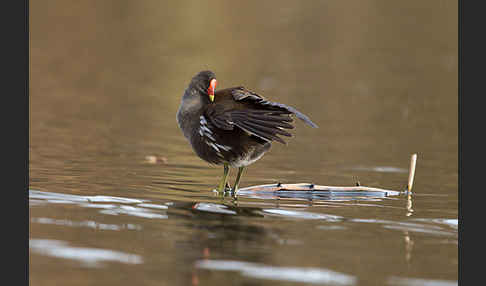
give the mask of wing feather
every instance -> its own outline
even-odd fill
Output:
[[[292,129],[295,127],[289,123],[293,122],[292,114],[312,127],[318,127],[308,117],[292,107],[279,103],[269,101],[255,93],[248,90],[242,87],[239,87],[220,91],[219,98],[223,98],[227,94],[226,104],[219,104],[217,102],[206,109],[207,117],[213,124],[216,127],[223,130],[231,130],[238,128],[252,135],[269,142],[274,141],[284,144],[287,143],[278,135],[290,137],[293,135],[283,129]]]
[[[256,136],[266,141],[270,141],[274,140],[283,144],[286,144],[285,141],[278,137],[278,136],[267,133],[263,133],[259,130],[251,126],[244,122],[235,122],[235,125],[244,130],[252,135]]]
[[[269,101],[265,99],[257,94],[246,89],[242,87],[238,87],[232,91],[233,97],[236,101],[249,101],[264,108],[277,109],[275,110],[285,111],[296,115],[296,117],[303,121],[307,124],[314,128],[319,127],[315,123],[310,120],[310,118],[293,107],[283,104],[275,102]]]

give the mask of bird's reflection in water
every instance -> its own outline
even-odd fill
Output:
[[[271,255],[265,251],[261,251],[262,246],[273,242],[276,237],[280,237],[276,231],[255,224],[241,223],[243,217],[264,217],[260,208],[252,207],[238,207],[230,203],[222,204],[206,202],[175,202],[168,214],[171,218],[191,216],[190,220],[181,220],[183,229],[193,229],[190,236],[183,240],[175,241],[175,247],[181,249],[175,253],[179,256],[177,261],[184,261],[184,265],[190,266],[190,280],[191,285],[198,285],[202,283],[199,270],[195,267],[196,262],[207,259],[225,259],[237,257],[241,260],[246,261],[271,263],[270,259]]]

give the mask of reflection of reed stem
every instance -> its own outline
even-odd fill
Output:
[[[412,208],[412,202],[411,193],[408,193],[407,198],[407,205],[406,207],[407,211],[406,216],[411,216],[414,210]]]
[[[411,238],[408,231],[406,231],[404,232],[405,250],[405,259],[408,265],[410,265],[410,261],[412,256],[412,253],[414,242]]]

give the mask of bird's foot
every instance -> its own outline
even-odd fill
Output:
[[[231,192],[232,190],[228,182],[227,181],[225,187],[224,191],[227,192]]]
[[[228,195],[228,194],[232,194],[232,189],[229,184],[228,182],[227,182],[224,188],[225,189],[214,189],[214,192],[217,192],[219,196],[224,197]]]
[[[233,192],[231,193],[231,197],[232,203],[236,206],[238,206],[238,197],[236,193],[237,192]]]

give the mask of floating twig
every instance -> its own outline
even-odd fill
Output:
[[[362,186],[358,180],[355,186],[325,186],[306,183],[286,184],[282,183],[263,185],[252,186],[239,189],[238,194],[249,194],[257,192],[260,193],[272,193],[276,192],[289,193],[296,192],[300,193],[304,192],[325,195],[354,195],[358,196],[362,195],[369,196],[386,196],[403,194],[404,193],[410,196],[412,188],[417,158],[417,154],[412,154],[410,164],[409,174],[407,188],[405,191],[398,191],[379,188]]]
[[[384,196],[393,195],[398,195],[401,193],[398,191],[390,190],[378,188],[362,186],[327,186],[311,184],[307,183],[285,184],[273,184],[253,186],[239,189],[237,194],[245,194],[249,192],[269,193],[278,192],[308,192],[333,195],[344,195],[348,194],[359,195],[360,193],[377,194],[386,195]]]

